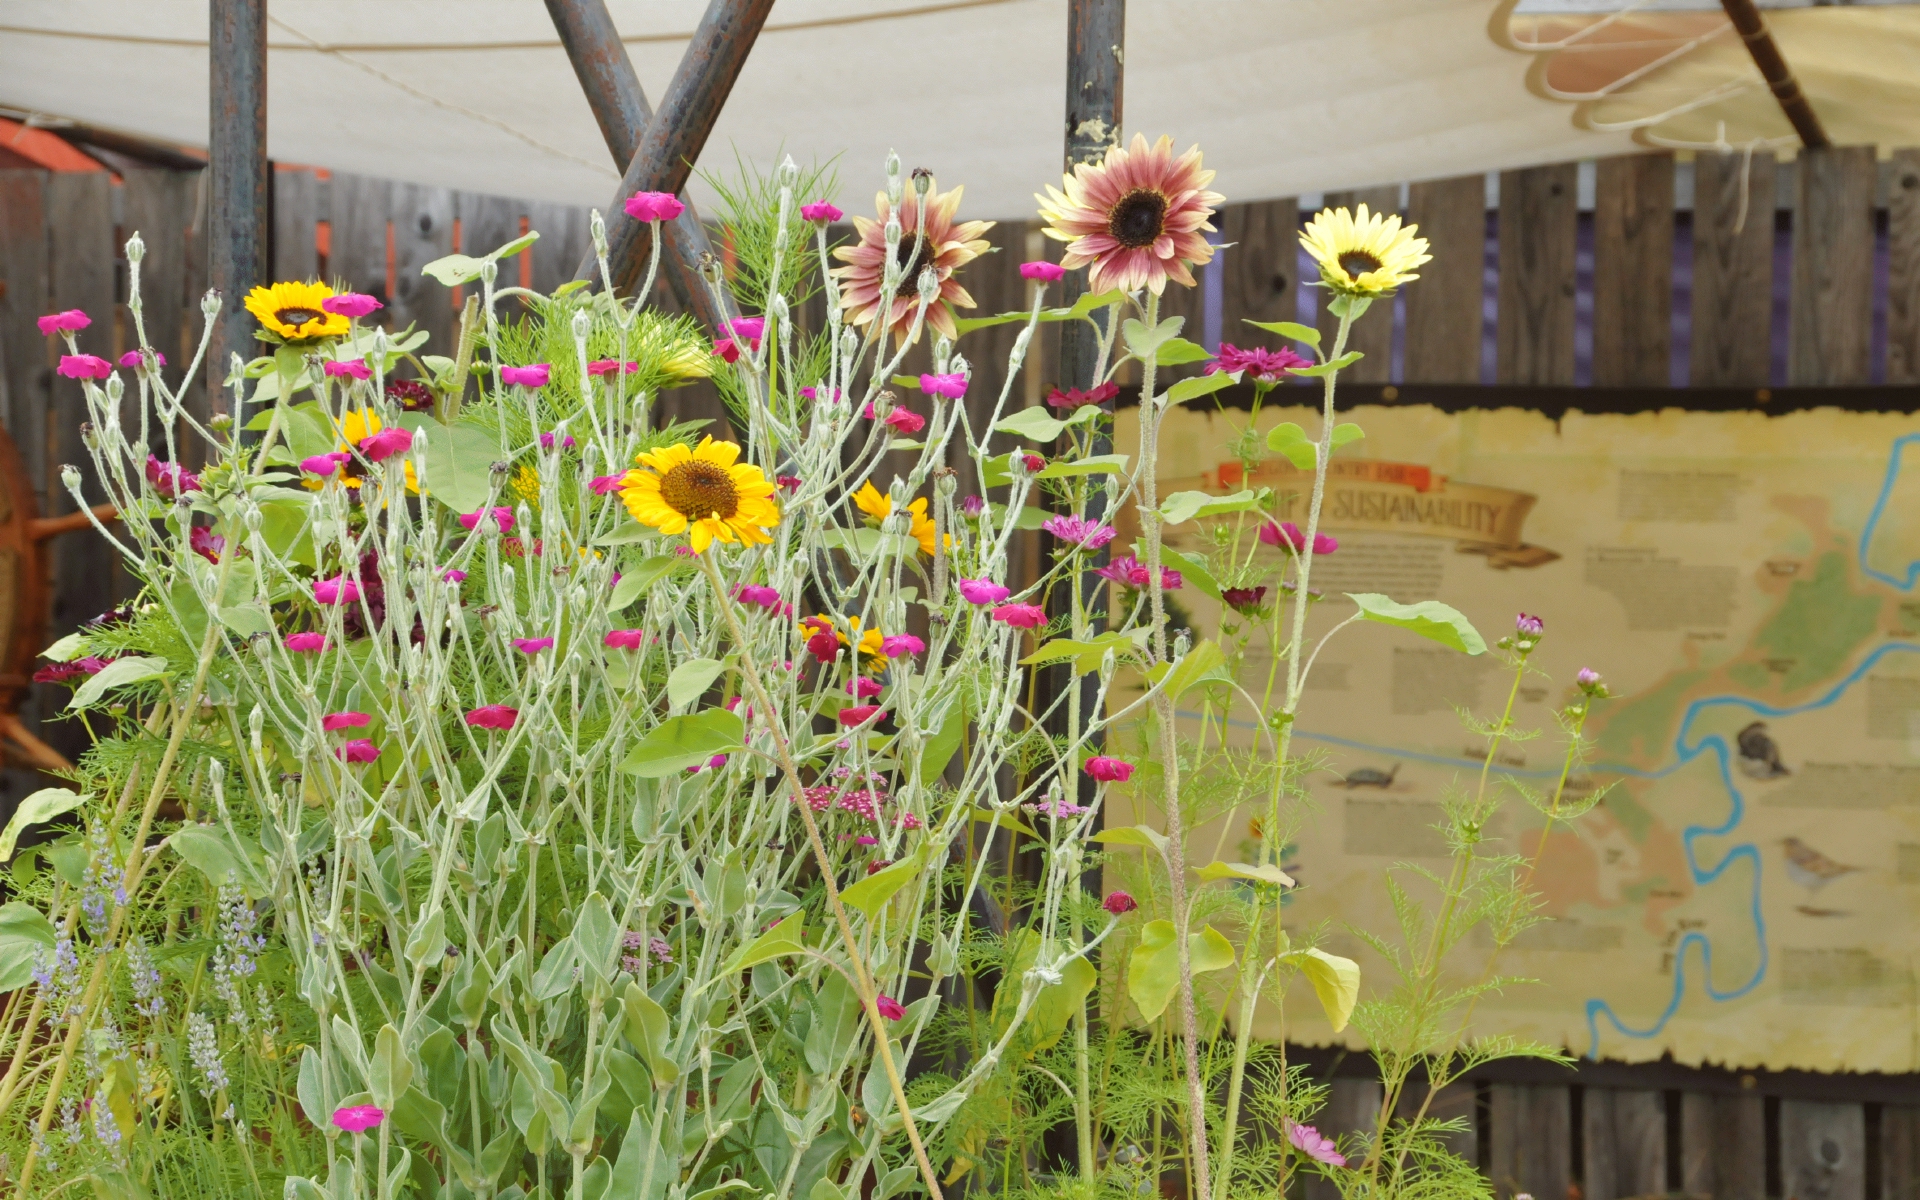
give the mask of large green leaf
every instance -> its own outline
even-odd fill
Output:
[[[924,852],[917,850],[913,855],[859,880],[840,893],[842,904],[857,909],[871,918],[904,887],[924,872]]]
[[[168,661],[163,657],[131,656],[115,660],[93,675],[76,690],[67,707],[81,708],[100,702],[106,692],[114,688],[161,677],[167,673]]]
[[[1166,678],[1166,692],[1170,699],[1178,700],[1181,695],[1194,686],[1203,682],[1231,681],[1231,676],[1224,671],[1225,659],[1217,644],[1210,639],[1205,639],[1192,647],[1186,655],[1172,663],[1161,663],[1148,671],[1149,682],[1157,683]]]
[[[1228,496],[1219,497],[1203,491],[1180,491],[1167,496],[1158,509],[1162,520],[1169,525],[1177,525],[1199,517],[1215,516],[1250,510],[1257,507],[1260,493],[1253,490],[1244,490]]]
[[[700,698],[725,669],[723,662],[707,658],[696,658],[679,663],[672,671],[667,680],[667,693],[670,704],[676,708],[684,708]]]
[[[1145,1020],[1151,1022],[1162,1015],[1179,984],[1179,958],[1176,927],[1168,920],[1154,920],[1142,928],[1140,942],[1129,956],[1127,978],[1129,994]],[[1209,924],[1200,933],[1188,934],[1188,954],[1192,973],[1196,976],[1230,967],[1235,959],[1231,943]]]
[[[1019,665],[1035,665],[1069,659],[1073,661],[1076,674],[1085,674],[1099,669],[1108,651],[1120,656],[1139,647],[1150,634],[1149,630],[1143,628],[1129,632],[1111,632],[1083,641],[1060,639],[1048,642],[1022,661]]]
[[[1199,869],[1197,873],[1202,880],[1213,881],[1231,878],[1282,887],[1295,887],[1295,880],[1277,866],[1270,864],[1256,865],[1237,862],[1215,861]]]
[[[472,513],[486,505],[492,494],[491,467],[493,462],[504,458],[497,435],[472,425],[458,422],[450,426],[437,423],[427,413],[403,415],[397,423],[414,431],[426,430],[427,446],[423,486],[433,497],[457,513]]]
[[[804,909],[791,914],[734,953],[717,973],[716,978],[731,976],[752,966],[777,958],[804,952]]]
[[[686,560],[672,553],[649,557],[630,570],[623,573],[608,602],[610,611],[620,611],[637,599],[648,588]]]
[[[1169,843],[1166,836],[1146,825],[1129,826],[1108,828],[1092,835],[1092,840],[1108,845],[1127,845],[1149,848],[1164,855]]]
[[[1167,405],[1175,405],[1213,393],[1240,382],[1240,374],[1221,371],[1193,377],[1176,382],[1163,394]]]
[[[1034,477],[1041,479],[1053,479],[1094,474],[1120,474],[1125,472],[1130,457],[1121,453],[1091,456],[1076,460],[1064,460],[1052,462]]]
[[[78,807],[85,797],[70,789],[64,788],[48,788],[35,791],[22,799],[0,835],[0,863],[12,858],[19,835],[29,826],[42,823]]]
[[[0,992],[10,992],[25,985],[33,976],[36,957],[50,952],[56,941],[56,929],[38,909],[23,902],[16,901],[0,906]]]
[[[629,981],[622,996],[622,1016],[625,1033],[646,1062],[658,1087],[669,1087],[679,1079],[679,1069],[667,1052],[670,1029],[668,1014],[636,981]]]
[[[1220,588],[1204,560],[1197,556],[1184,553],[1164,545],[1160,548],[1164,567],[1171,568],[1181,573],[1183,583],[1189,583],[1203,594],[1216,601],[1221,599]]]
[[[717,754],[731,753],[742,748],[744,725],[739,716],[724,709],[716,708],[694,714],[669,718],[653,729],[627,754],[620,767],[621,771],[647,778],[661,778],[704,763]]]
[[[1157,364],[1163,367],[1186,365],[1211,359],[1215,356],[1199,345],[1186,339],[1176,337],[1168,340],[1159,347],[1154,356]]]
[[[214,826],[188,825],[174,831],[166,840],[166,844],[217,887],[232,882],[238,883],[249,895],[257,897],[266,894],[264,853],[252,841],[240,841],[245,856],[235,852],[233,844]]]
[[[1254,327],[1305,343],[1316,348],[1321,344],[1321,334],[1316,328],[1293,322],[1263,322],[1247,319],[1243,322]]]
[[[1067,426],[1066,422],[1048,415],[1044,409],[1037,407],[1023,409],[1002,420],[994,426],[995,431],[1013,434],[1038,442],[1049,442],[1057,438]]]
[[[1382,594],[1347,594],[1359,608],[1362,619],[1398,627],[1470,655],[1479,655],[1487,649],[1484,639],[1462,613],[1442,602],[1431,600],[1410,604],[1401,604]]]
[[[1356,962],[1315,949],[1290,952],[1284,959],[1298,966],[1314,988],[1335,1033],[1344,1029],[1356,1004],[1360,980],[1360,970]]]
[[[1098,971],[1082,957],[1058,964],[1059,982],[1043,986],[1028,1011],[1017,1046],[1020,1053],[1029,1059],[1057,1044],[1068,1028],[1072,1018],[1082,1012],[1085,999],[1098,979]],[[1018,945],[1006,969],[1005,979],[1021,980],[1035,965],[1044,942],[1038,936],[1028,933],[1018,935]],[[993,1029],[996,1038],[1004,1034],[1018,1006],[1020,988],[1006,987],[996,994],[992,1012]]]
[[[1150,329],[1142,320],[1128,319],[1122,322],[1122,333],[1128,350],[1143,361],[1153,358],[1160,347],[1177,337],[1184,327],[1184,317],[1172,316],[1160,321]]]
[[[969,722],[969,716],[963,699],[956,697],[950,700],[943,714],[939,728],[922,742],[921,752],[915,766],[915,773],[922,785],[930,785],[939,779],[963,741]]]

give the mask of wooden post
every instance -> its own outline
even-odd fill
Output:
[[[422,352],[453,357],[455,320],[449,287],[421,273],[424,265],[453,252],[454,199],[449,189],[413,184],[394,184],[392,194],[394,284],[390,318],[397,328],[412,324],[430,333]]]
[[[1682,1191],[1689,1195],[1708,1195],[1720,1200],[1766,1200],[1766,1136],[1763,1098],[1756,1091],[1730,1095],[1687,1093],[1682,1097]]]
[[[1770,382],[1771,324],[1775,207],[1775,159],[1772,153],[1756,151],[1753,155],[1700,153],[1694,158],[1695,186],[1692,226],[1692,307],[1690,383],[1695,386],[1762,386]]]
[[[1076,165],[1099,163],[1111,147],[1119,145],[1123,119],[1125,0],[1071,0],[1069,11],[1064,153],[1065,170],[1070,174]],[[1087,388],[1098,382],[1092,378],[1097,352],[1093,331],[1082,322],[1073,322],[1061,330],[1060,385]],[[1060,293],[1062,304],[1074,304],[1086,290],[1085,268],[1068,273]]]
[[[650,227],[627,216],[623,207],[626,198],[643,191],[680,193],[745,60],[772,8],[773,0],[712,0],[658,108],[634,151],[606,218],[610,242],[609,267],[616,290],[628,290],[644,276],[649,255]]]
[[[1569,1195],[1571,1180],[1570,1149],[1570,1093],[1566,1086],[1497,1084],[1491,1087],[1488,1156],[1490,1180],[1496,1196],[1508,1200],[1522,1192],[1542,1200],[1558,1200]]]
[[[1876,170],[1873,148],[1854,146],[1802,151],[1797,164],[1793,243],[1789,383],[1810,386],[1863,385],[1871,382],[1870,360],[1874,238],[1872,209]]]
[[[1659,1092],[1587,1087],[1583,1096],[1584,1165],[1581,1200],[1618,1200],[1664,1193],[1667,1185],[1665,1097]]]
[[[319,271],[316,229],[319,217],[320,181],[313,172],[306,170],[277,170],[273,170],[273,254],[272,279],[279,281],[317,280]]]
[[[211,284],[224,300],[207,362],[210,391],[217,392],[228,372],[230,355],[253,358],[252,319],[242,307],[248,290],[265,280],[269,259],[269,189],[266,128],[267,0],[211,0],[209,54],[211,107],[209,148],[210,194],[208,243]]]
[[[1780,1105],[1781,1182],[1786,1196],[1811,1200],[1865,1200],[1865,1123],[1862,1105],[1783,1100]]]
[[[1888,338],[1885,383],[1892,385],[1920,383],[1920,149],[1908,148],[1895,151],[1888,200],[1889,228],[1889,261]]]
[[[1404,346],[1404,378],[1411,383],[1479,383],[1481,377],[1486,239],[1486,189],[1484,175],[1469,176],[1410,184],[1407,218],[1428,241],[1432,261],[1419,268],[1420,279],[1406,288],[1407,323]]]
[[[1499,219],[1499,291],[1497,315],[1497,383],[1572,385],[1574,381],[1575,262],[1577,210],[1577,165],[1569,163],[1502,172]]]
[[[344,282],[350,289],[375,296],[385,304],[391,304],[387,283],[386,257],[392,185],[384,179],[334,172],[331,179],[329,275]],[[384,321],[390,314],[383,313],[378,316]]]
[[[1221,340],[1243,346],[1250,344],[1285,344],[1244,324],[1249,320],[1265,322],[1297,321],[1299,212],[1297,200],[1292,198],[1227,206],[1218,218],[1224,241],[1230,244],[1216,260],[1223,272]]]
[[[654,116],[604,0],[546,0],[548,9],[618,170],[626,171]],[[696,315],[707,327],[716,329],[721,318],[698,272],[701,262],[711,252],[706,230],[690,200],[683,214],[665,226],[664,276],[683,309]],[[598,272],[590,248],[585,260],[578,265],[576,277],[590,278]]]
[[[1671,153],[1610,157],[1597,163],[1594,219],[1595,239],[1593,385],[1663,387],[1671,382],[1671,314],[1673,289],[1674,163]]]

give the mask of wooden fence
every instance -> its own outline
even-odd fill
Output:
[[[1783,386],[1815,401],[1920,410],[1920,151],[1903,149],[1881,164],[1869,147],[1803,153],[1797,162],[1705,154],[1684,165],[1658,153],[1327,195],[1319,200],[1401,212],[1433,240],[1434,260],[1393,305],[1394,319],[1359,325],[1353,345],[1368,355],[1351,373],[1357,397],[1403,403],[1443,394],[1470,405],[1631,406],[1777,406]],[[1493,1071],[1447,1096],[1448,1114],[1470,1118],[1460,1148],[1478,1161],[1503,1195],[1594,1200],[1673,1193],[1760,1200],[1920,1200],[1920,1081],[1912,1077],[1831,1077],[1583,1064],[1578,1073]],[[154,344],[183,363],[197,334],[205,272],[199,175],[159,170],[79,173],[0,170],[0,420],[17,444],[46,516],[73,510],[56,468],[81,461],[79,385],[53,374],[58,349],[33,326],[38,314],[75,307],[95,315],[84,348],[116,356],[131,346],[122,242],[135,228],[143,234],[145,319]],[[456,298],[418,268],[456,249],[487,251],[534,227],[542,241],[503,269],[507,281],[547,291],[568,278],[589,247],[587,210],[339,174],[281,170],[274,177],[274,277],[341,280],[383,298],[390,323],[419,325],[449,345]],[[1295,234],[1312,204],[1283,199],[1230,205],[1217,220],[1226,248],[1194,289],[1170,289],[1162,312],[1184,316],[1194,340],[1271,344],[1243,320],[1326,322]],[[52,638],[126,598],[127,584],[98,540],[79,533],[54,543]],[[989,235],[997,251],[967,268],[963,279],[985,313],[1023,308],[1031,296],[1017,264],[1056,249],[1027,224],[1003,221]],[[977,370],[968,404],[992,405],[1016,331],[1004,326],[971,336],[963,347]],[[1329,1128],[1356,1127],[1377,1098],[1355,1067],[1320,1054],[1317,1064],[1335,1081]],[[29,706],[22,714],[57,750],[76,755],[85,735]],[[1015,404],[1037,402],[1053,379],[1053,352],[1043,337]],[[709,393],[681,395],[681,415],[720,415]],[[0,811],[32,784],[19,772],[6,773]]]

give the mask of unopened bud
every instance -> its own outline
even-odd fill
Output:
[[[217,432],[223,432],[231,428],[233,421],[232,416],[224,411],[213,415],[208,422],[209,428]]]
[[[902,197],[902,165],[898,153],[890,151],[886,161],[887,194],[890,207],[897,207]]]
[[[70,464],[63,464],[60,468],[60,477],[67,490],[77,496],[82,482],[82,475],[78,468]]]
[[[584,340],[589,334],[591,327],[591,320],[587,312],[583,309],[575,312],[572,321],[572,329],[574,337],[578,340]]]
[[[220,292],[215,289],[209,289],[203,296],[200,307],[204,317],[210,320],[218,314],[222,307],[223,302]]]
[[[932,172],[925,168],[916,168],[911,173],[913,186],[917,197],[923,198],[927,195],[933,184]]]
[[[82,423],[79,430],[83,445],[89,452],[97,452],[100,446],[98,430],[90,423]]]
[[[490,260],[482,263],[480,274],[484,283],[490,286],[497,282],[498,274],[498,268],[497,261]]]
[[[125,247],[126,256],[130,264],[137,266],[144,259],[145,247],[144,243],[137,231],[128,240]]]
[[[263,520],[263,513],[257,504],[248,504],[241,514],[243,522],[249,531],[257,532],[262,526]]]
[[[930,305],[939,298],[942,281],[935,270],[921,270],[916,281],[918,294],[921,300]]]
[[[785,156],[776,170],[776,181],[783,187],[792,187],[798,184],[799,170],[795,161],[790,154]]]
[[[592,210],[590,218],[590,230],[596,257],[606,257],[609,251],[609,247],[604,218],[597,208]]]

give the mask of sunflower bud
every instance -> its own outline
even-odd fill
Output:
[[[224,412],[213,414],[208,423],[209,428],[215,432],[224,432],[232,427],[233,421],[231,414]]]

